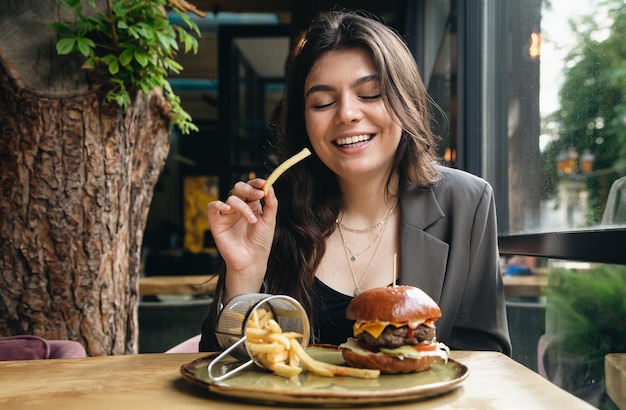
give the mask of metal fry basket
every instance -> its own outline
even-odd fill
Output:
[[[249,321],[255,311],[263,309],[272,313],[274,319],[280,326],[283,332],[296,332],[304,335],[301,341],[302,348],[307,348],[310,335],[310,326],[306,312],[299,302],[293,298],[285,295],[275,295],[259,293],[249,293],[235,296],[224,306],[217,320],[216,337],[219,344],[224,350],[208,364],[208,375],[212,381],[217,382],[225,379],[253,364],[263,367],[253,356],[247,348],[245,331]],[[239,361],[225,360],[228,355]]]

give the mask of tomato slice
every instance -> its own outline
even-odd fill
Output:
[[[417,345],[411,346],[418,351],[433,351],[437,350],[437,345],[436,343],[433,343],[429,344],[423,344]]]

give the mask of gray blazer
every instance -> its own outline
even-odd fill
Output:
[[[493,190],[486,181],[469,173],[449,168],[442,168],[443,178],[431,188],[423,189],[414,187],[402,192],[400,199],[400,250],[399,283],[419,287],[427,293],[440,305],[442,316],[437,323],[437,338],[452,348],[467,350],[497,350],[510,355],[511,351],[497,241],[496,217]]]
[[[437,323],[437,338],[453,349],[502,351],[507,354],[512,353],[506,317],[502,279],[500,274],[494,201],[492,188],[487,182],[468,173],[443,167],[443,178],[435,186],[426,189],[410,188],[400,194],[400,252],[399,283],[415,286],[422,289],[438,302],[442,311],[442,316]],[[203,335],[200,344],[200,351],[211,351],[219,349],[214,332],[220,303],[213,303],[211,311],[202,325]],[[224,274],[220,274],[218,289],[223,289]]]

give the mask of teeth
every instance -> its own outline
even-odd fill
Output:
[[[365,134],[361,135],[359,135],[340,139],[335,142],[339,146],[354,144],[361,142],[370,140],[372,136]]]

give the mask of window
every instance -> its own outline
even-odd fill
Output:
[[[597,318],[623,318],[626,295],[626,113],[626,7],[623,0],[594,1],[590,0],[494,0],[480,1],[426,0],[415,3],[415,17],[414,50],[431,95],[446,116],[436,116],[436,131],[445,138],[441,153],[449,164],[484,177],[492,184],[495,192],[509,323],[514,346],[513,357],[599,408],[615,408],[605,391],[604,356],[612,351],[626,352],[626,326],[609,324]]]
[[[500,233],[505,251],[613,263],[626,263],[626,254],[620,246],[626,239],[626,75],[623,67],[626,61],[626,45],[623,41],[626,25],[623,0],[608,0],[600,3],[589,0],[557,0],[461,2],[450,0],[430,0],[414,3],[415,24],[408,33],[430,94],[445,116],[434,110],[435,130],[445,139],[440,153],[450,164],[489,179],[496,192]]]
[[[626,25],[623,1],[613,0],[599,3],[587,0],[578,0],[575,8],[570,1],[560,0],[551,2],[488,2],[484,10],[484,80],[495,78],[502,87],[484,82],[483,122],[487,124],[494,110],[489,107],[508,107],[496,120],[500,127],[484,126],[483,142],[483,169],[497,192],[502,251],[608,263],[626,263],[622,245],[625,241],[626,207],[626,75],[622,67],[626,61],[626,46],[622,40]],[[508,178],[498,180],[502,174]],[[508,33],[502,27],[510,28]]]
[[[624,7],[623,1],[611,1],[600,4],[586,0],[579,0],[575,8],[570,1],[507,3],[511,31],[503,50],[508,48],[508,61],[496,57],[496,70],[508,66],[507,95],[493,95],[495,101],[501,100],[507,108],[508,179],[507,218],[503,225],[503,233],[551,232],[586,229],[626,223],[622,210],[626,205],[608,201],[611,187],[619,188],[619,180],[626,175],[626,73],[622,70],[626,59],[626,46],[623,41],[626,16],[621,12]],[[612,201],[622,198],[613,191]]]
[[[507,270],[511,273],[525,267],[531,279],[544,278],[547,282],[538,295],[508,296],[507,303],[512,336],[517,338],[518,346],[539,347],[537,370],[555,383],[600,408],[615,408],[605,391],[604,356],[615,351],[625,352],[626,327],[603,319],[624,317],[623,301],[626,296],[626,82],[625,4],[620,0],[597,2],[589,0],[516,1],[486,1],[481,11],[480,41],[476,55],[480,55],[480,90],[474,96],[471,86],[466,86],[466,101],[480,101],[480,118],[476,123],[479,135],[466,131],[465,146],[478,145],[481,174],[495,185],[499,218],[500,247]],[[538,319],[540,333],[528,338],[533,318]],[[475,45],[466,43],[466,64],[470,64]],[[472,21],[465,12],[466,32],[471,34]],[[505,274],[505,283],[518,278]]]

